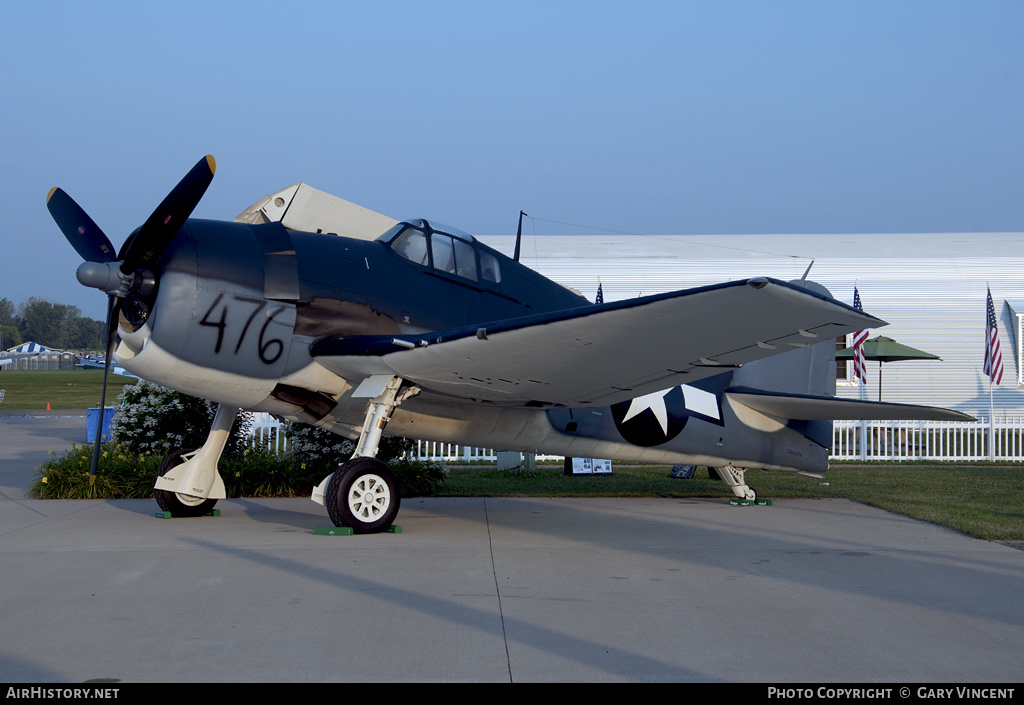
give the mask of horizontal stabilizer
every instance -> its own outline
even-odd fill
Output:
[[[795,420],[928,420],[951,421],[977,421],[973,417],[956,411],[935,407],[916,405],[853,400],[826,396],[787,394],[744,388],[732,388],[725,391],[726,396],[732,400],[762,413],[781,418]]]

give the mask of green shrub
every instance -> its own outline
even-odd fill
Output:
[[[325,475],[315,468],[304,466],[294,458],[287,455],[275,455],[271,453],[255,451],[228,458],[222,458],[218,466],[228,497],[284,497],[309,496],[313,487],[321,481]]]
[[[111,423],[112,441],[104,444],[94,485],[88,484],[93,446],[77,446],[45,463],[29,493],[35,498],[132,498],[152,496],[156,470],[163,458],[176,448],[198,448],[206,441],[217,408],[216,404],[142,381],[124,387],[118,412]],[[218,466],[228,497],[255,496],[309,496],[312,488],[353,455],[354,442],[308,424],[288,423],[283,431],[289,435],[289,452],[280,455],[249,449],[251,414],[239,414]],[[434,494],[444,481],[445,472],[438,466],[398,459],[412,446],[410,441],[385,436],[380,445],[378,458],[390,464],[398,476],[403,496],[428,496]]]
[[[128,452],[124,447],[112,442],[102,444],[98,468],[94,485],[89,484],[89,474],[93,452],[93,445],[74,446],[64,454],[55,456],[41,466],[39,474],[29,491],[30,496],[42,499],[121,498],[142,498],[152,496],[155,473],[164,456],[148,452],[141,454]]]
[[[320,475],[318,482],[335,470],[340,463],[350,458],[355,448],[355,443],[321,428],[302,423],[287,422],[284,431],[289,438],[287,455],[292,459],[294,465]]]
[[[92,455],[92,445],[74,446],[64,454],[52,456],[41,468],[29,491],[31,497],[42,499],[121,498],[152,498],[156,469],[165,456],[163,452],[134,453],[115,441],[102,444],[95,484],[89,485],[89,472]],[[337,461],[306,463],[291,454],[275,455],[269,452],[249,451],[230,457],[222,457],[218,466],[228,497],[281,497],[308,496],[313,488],[336,468]],[[445,472],[441,467],[420,462],[399,459],[390,464],[398,478],[403,497],[430,496],[436,493],[444,482]]]
[[[323,470],[325,476],[333,472],[339,464],[351,458],[355,448],[355,442],[337,435],[325,429],[304,423],[288,422],[285,427],[285,432],[289,439],[288,454],[297,459],[301,463]],[[383,462],[389,463],[405,455],[413,446],[413,442],[403,438],[384,436],[381,440],[376,457]]]
[[[438,493],[446,480],[447,472],[442,466],[428,462],[403,459],[397,459],[388,464],[396,475],[402,497],[425,497],[432,496]]]
[[[173,448],[198,448],[204,443],[210,431],[217,408],[217,404],[172,390],[140,379],[138,383],[125,386],[120,397],[120,406],[111,423],[111,438],[131,452],[142,454],[148,451],[165,456]],[[224,456],[232,456],[242,452],[249,438],[250,414],[242,413],[236,418],[224,452]]]

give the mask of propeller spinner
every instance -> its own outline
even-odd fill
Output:
[[[131,235],[122,246],[120,255],[116,255],[110,240],[82,208],[60,188],[52,188],[47,197],[47,208],[67,240],[85,261],[77,270],[77,279],[84,285],[99,289],[108,294],[107,335],[106,361],[101,399],[101,410],[105,404],[106,387],[119,314],[132,326],[141,326],[147,316],[156,292],[157,280],[156,265],[161,256],[197,205],[212,181],[216,166],[213,156],[207,155],[201,159],[169,193],[140,228]],[[97,428],[89,484],[93,484],[97,467],[102,430],[101,422]]]

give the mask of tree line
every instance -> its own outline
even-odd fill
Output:
[[[84,317],[77,306],[56,303],[37,297],[32,297],[15,306],[8,298],[0,298],[0,332],[2,336],[2,350],[30,341],[61,350],[93,351],[102,352],[105,347],[105,322]]]

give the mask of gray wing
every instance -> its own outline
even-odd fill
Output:
[[[425,389],[463,399],[533,406],[603,406],[723,372],[731,367],[834,338],[852,331],[882,326],[886,323],[831,298],[782,281],[760,278],[557,312],[416,336],[336,336],[316,342],[311,351],[321,365],[349,380],[384,374],[399,376]]]

